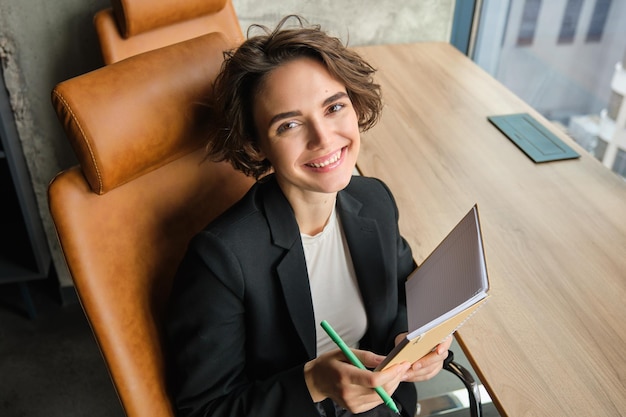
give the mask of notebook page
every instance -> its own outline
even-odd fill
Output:
[[[477,210],[475,205],[425,261],[412,273],[406,283],[408,321],[410,338],[414,337],[453,316],[485,296],[488,286],[485,262]]]

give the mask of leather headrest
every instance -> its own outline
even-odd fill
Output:
[[[222,33],[212,33],[183,42],[141,54],[59,83],[52,91],[52,102],[89,184],[94,192],[101,194],[201,147],[205,142],[204,123],[208,122],[208,110],[204,105],[223,61],[223,52],[230,45]]]
[[[177,0],[111,0],[112,7],[122,36],[126,38],[157,28],[222,10],[228,0],[187,0],[183,1]]]

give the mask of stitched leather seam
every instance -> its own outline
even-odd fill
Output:
[[[65,107],[69,112],[72,118],[76,124],[88,149],[91,160],[97,174],[99,190],[98,194],[101,194],[103,187],[102,180],[98,165],[91,145],[81,125],[71,107],[61,94],[55,90],[55,96],[61,100]]]

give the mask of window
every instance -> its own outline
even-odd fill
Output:
[[[612,0],[596,0],[588,31],[586,38],[586,42],[601,42],[605,26]]]
[[[471,57],[475,62],[523,100],[581,144],[607,167],[622,175],[626,175],[626,149],[623,145],[626,140],[626,126],[612,126],[618,124],[618,109],[626,107],[626,19],[626,1],[598,0],[481,0],[479,16]]]
[[[568,0],[565,8],[558,38],[558,43],[561,44],[573,43],[583,3],[583,0]]]
[[[526,0],[524,6],[520,27],[517,40],[517,45],[522,46],[531,45],[533,42],[538,18],[541,5],[541,0]]]

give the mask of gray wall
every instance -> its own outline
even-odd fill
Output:
[[[109,0],[0,0],[0,57],[17,127],[55,266],[62,289],[72,286],[48,211],[46,191],[48,184],[56,173],[75,164],[76,160],[51,106],[50,94],[54,86],[59,82],[97,68],[102,65],[92,19],[95,12],[110,5]],[[422,41],[449,41],[455,0],[285,0],[276,2],[253,0],[234,0],[234,5],[244,31],[251,23],[261,23],[271,27],[285,14],[301,14],[311,23],[320,23],[323,28],[352,45],[399,43]]]

